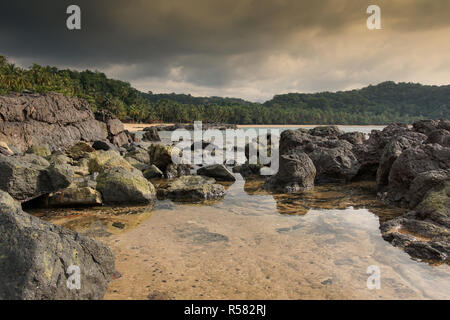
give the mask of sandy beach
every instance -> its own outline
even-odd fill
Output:
[[[271,128],[275,127],[280,128],[308,128],[322,126],[327,126],[325,125],[317,125],[313,124],[309,125],[298,125],[292,124],[288,125],[282,124],[281,125],[277,124],[250,124],[248,125],[237,125],[237,127],[242,129],[249,128],[259,127],[260,128]],[[155,123],[151,124],[139,123],[141,124],[135,123],[124,123],[125,129],[132,132],[140,131],[147,127],[158,126],[170,126],[175,125],[172,123]],[[379,127],[383,129],[384,125],[338,125],[338,127],[372,127],[376,128]]]

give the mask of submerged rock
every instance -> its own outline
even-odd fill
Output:
[[[0,190],[0,300],[7,300],[15,299],[22,300],[77,299],[102,299],[114,272],[114,256],[107,246],[99,242],[52,224],[45,222],[22,211],[19,204],[7,193]],[[74,282],[75,277],[70,275],[80,270],[80,282]]]
[[[242,177],[246,178],[251,176],[254,175],[259,175],[260,173],[261,168],[263,168],[263,165],[259,164],[252,164],[246,163],[244,164],[235,166],[233,169],[233,172],[238,173],[242,175]]]
[[[221,164],[214,164],[216,165],[211,165],[203,167],[199,169],[198,168],[197,174],[205,176],[214,178],[219,181],[236,181],[236,177],[233,174],[228,168]]]
[[[216,179],[199,176],[183,176],[168,183],[166,187],[158,190],[158,197],[169,198],[174,201],[189,202],[202,202],[208,200],[214,200],[222,198],[225,194],[225,189],[222,185],[214,183]]]
[[[156,193],[154,186],[146,179],[144,177],[140,171],[135,169],[130,171],[119,167],[107,169],[98,175],[97,180],[97,189],[102,195],[103,199],[106,204],[148,204],[154,202]]]

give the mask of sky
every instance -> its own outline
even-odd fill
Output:
[[[126,81],[141,91],[159,93],[189,93],[195,96],[211,96],[236,97],[259,102],[271,99],[273,95],[291,92],[315,92],[349,90],[385,81],[410,82],[438,85],[450,84],[450,0],[444,0],[176,0],[94,0],[62,0],[48,1],[2,0],[0,4],[0,53],[21,66],[28,67],[33,63],[83,70],[87,68],[104,72],[107,76]],[[68,30],[66,26],[66,7],[76,3],[81,9],[81,30]],[[381,8],[381,30],[369,30],[366,25],[367,7],[373,3]]]

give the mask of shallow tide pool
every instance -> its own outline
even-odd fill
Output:
[[[227,195],[222,201],[206,204],[178,204],[168,200],[157,201],[154,208],[117,208],[38,210],[33,213],[50,221],[94,237],[108,244],[116,255],[116,268],[122,275],[111,282],[105,299],[432,299],[450,299],[450,267],[445,264],[437,266],[411,259],[407,254],[382,239],[379,229],[379,219],[388,219],[402,213],[401,209],[387,207],[376,200],[372,183],[318,186],[313,191],[295,195],[273,195],[262,190],[262,180],[245,182],[238,174],[238,181],[227,186]],[[368,289],[367,284],[369,265],[380,269],[380,289]]]

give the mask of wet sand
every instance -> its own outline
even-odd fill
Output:
[[[109,245],[116,256],[116,268],[123,276],[110,283],[105,299],[414,299],[450,299],[450,267],[446,265],[434,266],[413,260],[405,253],[382,239],[379,229],[379,219],[387,219],[402,213],[400,209],[384,207],[370,191],[371,186],[366,184],[342,187],[334,185],[318,187],[310,193],[294,195],[271,195],[261,189],[261,181],[246,182],[239,176],[238,181],[229,187],[224,200],[207,205],[183,205],[166,200],[157,202],[153,211],[145,208],[129,212],[105,208],[64,214],[55,212],[47,220],[93,236]],[[377,265],[381,271],[381,290],[367,289],[367,267]]]

